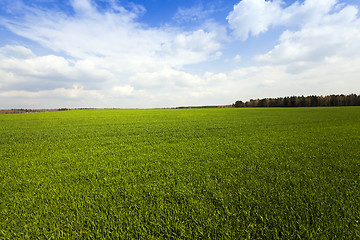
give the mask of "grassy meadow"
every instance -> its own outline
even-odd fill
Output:
[[[41,113],[0,115],[0,239],[360,239],[360,107],[330,107],[324,108],[165,109],[133,110],[81,110]]]

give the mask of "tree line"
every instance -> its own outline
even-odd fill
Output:
[[[342,95],[315,96],[317,95],[307,96],[295,96],[274,98],[252,99],[248,101],[244,102],[240,101],[236,101],[233,105],[233,107],[315,107],[338,106],[360,106],[360,95],[353,94],[347,95],[340,94]]]

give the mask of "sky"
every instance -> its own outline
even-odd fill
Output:
[[[205,0],[0,0],[0,109],[29,108],[151,108],[209,105],[227,105],[239,100],[245,101],[256,98],[360,93],[360,1],[356,0]]]

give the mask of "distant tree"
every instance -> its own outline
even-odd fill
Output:
[[[236,101],[235,104],[232,105],[235,107],[245,107],[245,103],[241,101]]]
[[[330,106],[360,106],[360,95],[352,94],[348,95],[340,94],[342,95],[337,95],[319,96],[313,95],[305,97],[306,96],[295,96],[287,97],[271,98],[255,99],[251,99],[245,102],[240,101],[236,101],[233,105],[233,107],[307,107]]]

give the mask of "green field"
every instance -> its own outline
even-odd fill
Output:
[[[332,108],[268,108],[220,109],[85,110],[7,115],[0,115],[0,239],[342,239],[360,239],[360,107],[336,107]]]

